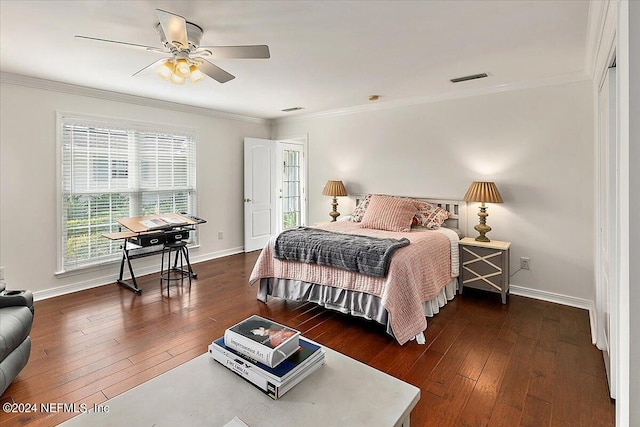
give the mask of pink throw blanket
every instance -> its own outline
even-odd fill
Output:
[[[451,271],[451,243],[448,237],[435,231],[423,230],[404,233],[361,228],[358,223],[346,221],[337,221],[322,227],[327,230],[368,236],[399,239],[406,236],[411,242],[408,246],[398,249],[392,258],[387,277],[378,277],[368,276],[332,267],[310,264],[294,261],[281,261],[273,257],[275,236],[262,251],[250,276],[249,283],[252,284],[261,279],[273,277],[298,280],[372,294],[380,298],[383,306],[388,312],[392,330],[398,342],[402,345],[427,328],[422,303],[434,299],[445,285],[452,280]]]

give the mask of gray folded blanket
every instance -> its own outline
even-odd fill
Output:
[[[387,275],[391,257],[396,250],[411,243],[407,238],[397,239],[364,236],[333,232],[317,228],[299,227],[294,229],[285,230],[276,239],[274,251],[274,257],[281,260],[306,262],[330,266],[372,276],[383,277]]]

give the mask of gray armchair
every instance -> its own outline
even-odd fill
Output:
[[[4,283],[0,283],[0,396],[4,393],[14,379],[27,364],[31,349],[31,341],[29,335],[32,326],[34,310],[33,305],[33,294],[29,291],[6,291]]]

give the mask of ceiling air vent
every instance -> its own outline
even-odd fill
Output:
[[[300,106],[296,107],[292,107],[280,110],[283,112],[291,112],[301,110],[305,108],[303,107],[299,107]]]
[[[484,78],[488,77],[488,74],[484,73],[480,73],[482,74],[478,74],[461,77],[451,79],[450,81],[453,83],[456,83],[471,80]]]

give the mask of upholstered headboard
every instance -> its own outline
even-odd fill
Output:
[[[460,229],[463,233],[467,233],[467,202],[462,200],[437,199],[425,197],[401,196],[396,197],[406,197],[430,203],[448,211],[452,215],[445,223],[447,227]],[[366,194],[359,194],[352,196],[355,198],[356,206]]]

